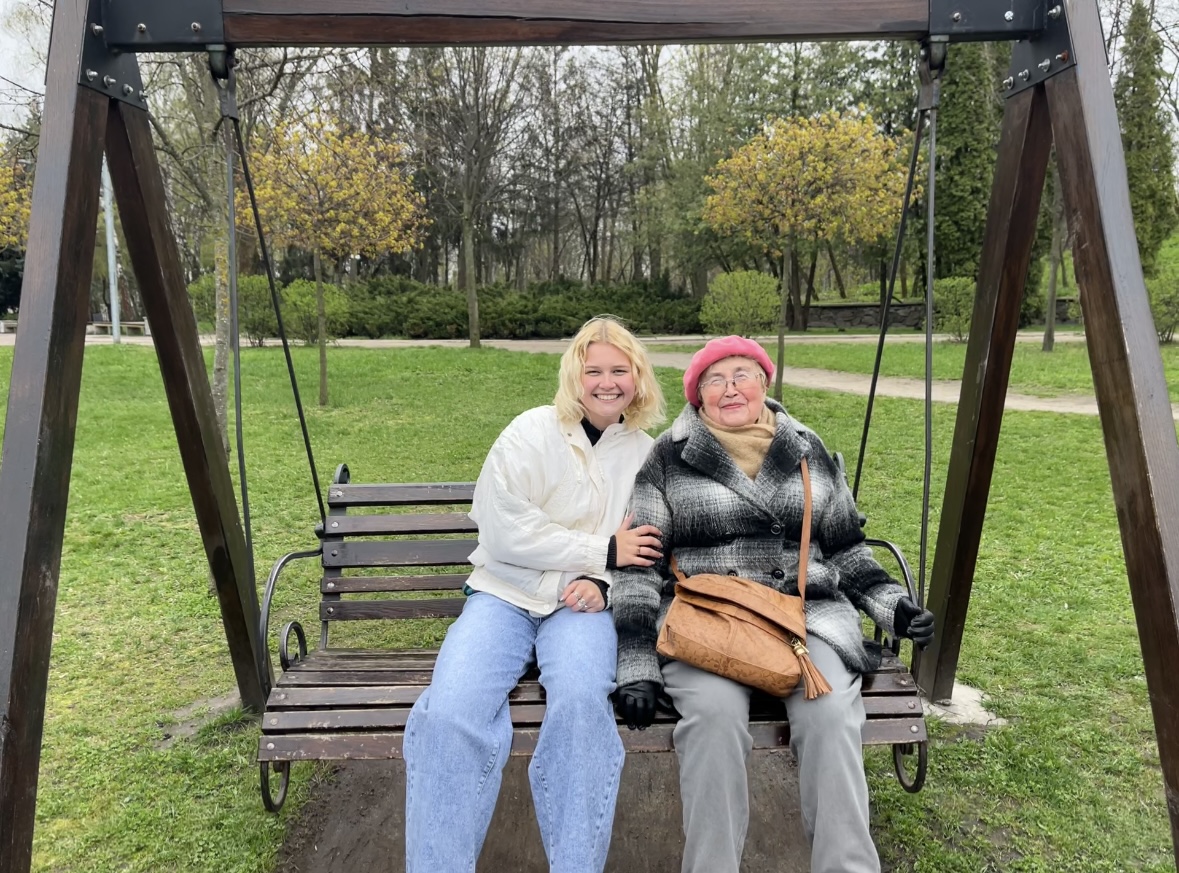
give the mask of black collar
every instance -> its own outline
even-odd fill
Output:
[[[604,432],[598,429],[589,421],[587,417],[583,417],[581,424],[590,442],[591,446],[595,446]],[[624,420],[620,415],[619,424]]]

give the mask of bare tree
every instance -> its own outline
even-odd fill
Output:
[[[479,309],[476,288],[476,251],[478,229],[486,226],[490,210],[511,183],[510,162],[506,159],[524,139],[521,118],[527,110],[526,96],[520,84],[524,53],[520,48],[448,48],[413,52],[409,62],[413,93],[410,111],[420,151],[437,157],[436,176],[444,204],[458,220],[461,233],[460,283],[467,296],[470,346],[480,347]]]

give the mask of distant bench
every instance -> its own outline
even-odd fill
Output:
[[[139,336],[150,336],[150,329],[146,321],[132,321],[130,322],[119,322],[120,334]],[[102,335],[107,336],[112,335],[112,322],[92,322],[88,327],[87,333],[94,335]]]
[[[13,320],[0,320],[0,334],[9,333],[16,333],[17,321]]]
[[[286,623],[278,637],[282,674],[270,691],[263,716],[258,758],[264,807],[276,813],[285,802],[291,761],[382,759],[400,758],[406,720],[412,705],[430,682],[438,650],[353,649],[328,646],[329,631],[335,622],[363,620],[397,621],[458,616],[466,599],[459,595],[470,569],[468,557],[475,547],[477,527],[463,509],[471,504],[474,483],[396,484],[350,484],[347,465],[340,465],[329,489],[326,529],[317,525],[320,548],[287,554],[276,563],[266,584],[260,619],[262,639],[270,643],[269,617],[279,575],[294,560],[316,558],[320,560],[319,648],[308,652],[305,632],[297,620]],[[927,736],[921,701],[913,678],[898,656],[896,643],[885,650],[881,669],[863,676],[862,692],[867,718],[861,735],[864,745],[892,745],[898,777],[907,791],[919,791],[925,777]],[[545,695],[535,668],[526,673],[508,699],[514,730],[511,756],[532,754],[545,712]],[[789,728],[781,702],[756,692],[751,703],[750,726],[754,749],[789,749]],[[678,716],[660,711],[651,728],[641,732],[619,727],[626,752],[672,752],[672,731]],[[867,540],[892,552],[912,593],[911,573],[898,551],[885,541]],[[917,753],[915,776],[907,774],[903,757]],[[271,791],[271,773],[278,774],[277,794]],[[358,575],[354,571],[375,571],[382,575]]]

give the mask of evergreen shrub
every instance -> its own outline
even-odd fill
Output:
[[[763,334],[772,328],[780,308],[779,283],[774,277],[757,271],[740,271],[718,275],[713,281],[700,307],[700,322],[707,332],[716,335],[737,334],[747,337]]]
[[[975,279],[968,277],[948,277],[935,280],[934,291],[935,326],[938,331],[949,334],[954,342],[963,342],[968,338],[973,310],[976,285]]]

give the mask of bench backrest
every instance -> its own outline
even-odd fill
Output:
[[[466,512],[471,503],[475,483],[384,485],[354,485],[337,482],[328,487],[328,517],[321,537],[323,546],[320,615],[325,641],[329,622],[381,619],[457,617],[466,599],[459,594],[470,571],[469,555],[475,549],[477,528]],[[379,599],[372,594],[415,594],[422,597]]]

